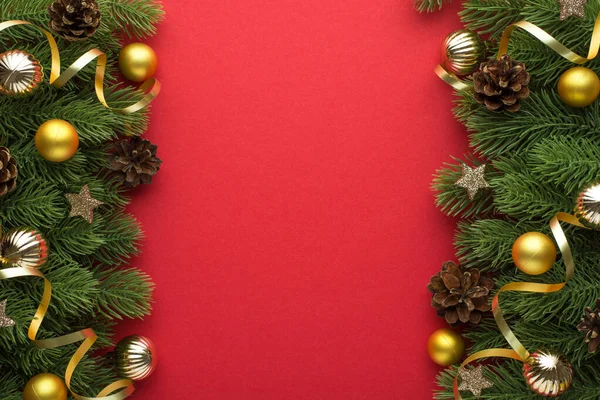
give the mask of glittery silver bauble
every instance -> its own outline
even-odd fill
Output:
[[[8,95],[23,95],[28,94],[38,87],[43,80],[44,75],[42,66],[39,61],[30,54],[17,50],[13,50],[0,54],[0,93]]]
[[[36,268],[44,264],[48,257],[49,247],[45,238],[40,232],[34,229],[21,227],[10,230],[2,237],[0,244],[0,260],[3,265],[14,267],[23,267]]]
[[[543,351],[538,351],[531,354],[525,363],[523,368],[526,381],[529,387],[535,392],[540,395],[550,397],[555,397],[561,394],[569,388],[573,379],[573,369],[571,364],[564,356]]]
[[[477,33],[467,29],[461,29],[450,34],[443,43],[442,48],[442,65],[447,71],[460,76],[468,75],[478,69],[480,64],[485,60],[487,49],[486,44]]]
[[[138,381],[146,378],[154,372],[157,363],[155,346],[151,340],[141,335],[132,335],[121,340],[117,345],[114,352],[115,362],[115,366],[119,374],[123,377],[134,381]]]
[[[583,224],[596,229],[600,229],[600,183],[596,183],[587,187],[579,194],[575,214]]]

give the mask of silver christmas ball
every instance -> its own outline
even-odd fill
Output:
[[[155,346],[151,340],[141,335],[132,335],[121,340],[117,345],[114,352],[115,364],[117,371],[122,377],[136,381],[143,380],[152,374],[156,367],[157,362]]]
[[[19,50],[13,50],[0,54],[0,93],[8,95],[24,95],[32,93],[43,81],[44,75],[42,66],[38,60],[30,54]]]
[[[0,243],[0,261],[3,265],[13,267],[23,267],[36,268],[44,264],[48,258],[49,248],[47,241],[40,232],[31,228],[22,227],[11,229],[2,236]]]
[[[549,397],[555,397],[560,395],[570,387],[573,379],[573,368],[569,361],[562,355],[544,351],[538,351],[532,354],[525,362],[523,369],[525,378],[528,385],[533,391],[542,396]]]
[[[595,183],[588,186],[579,194],[575,211],[576,215],[583,224],[594,229],[600,229],[600,183]]]

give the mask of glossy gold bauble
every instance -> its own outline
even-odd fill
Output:
[[[595,72],[587,68],[579,66],[570,69],[563,73],[558,82],[558,93],[562,101],[566,104],[572,107],[579,108],[587,106],[596,100],[600,93],[600,80]]]
[[[548,271],[554,263],[557,255],[556,246],[550,237],[538,232],[527,232],[519,237],[514,243],[512,249],[512,258],[518,269],[529,275],[539,275]]]
[[[152,374],[156,367],[157,362],[155,346],[151,340],[141,335],[133,335],[125,338],[118,343],[114,353],[116,370],[122,377],[136,381],[143,380]]]
[[[23,400],[67,400],[67,389],[62,379],[55,375],[48,373],[44,373],[35,376],[28,381],[23,392]]]
[[[155,75],[158,65],[158,60],[155,52],[151,47],[143,43],[133,43],[124,47],[121,51],[119,57],[119,67],[121,72],[126,79],[136,82],[143,82],[151,78]]]
[[[36,268],[44,264],[48,258],[49,248],[47,241],[41,233],[35,229],[22,227],[9,230],[3,235],[0,241],[0,261],[3,266],[18,267]]]
[[[455,74],[461,76],[470,74],[479,68],[480,63],[484,61],[486,56],[487,48],[485,43],[477,33],[467,29],[462,29],[454,32],[447,36],[442,45],[442,65],[447,71]]]
[[[523,368],[524,376],[529,387],[538,394],[547,397],[555,397],[560,395],[570,387],[573,379],[573,369],[571,364],[565,357],[561,355],[543,351],[538,351],[531,354],[529,358],[526,360]]]
[[[79,144],[79,137],[75,127],[66,121],[58,119],[54,119],[46,122],[39,127],[35,136],[35,146],[38,151],[46,160],[54,162],[62,162],[68,160],[77,152]]]
[[[435,331],[430,337],[428,341],[428,351],[430,358],[437,364],[446,367],[460,362],[464,354],[465,348],[465,344],[463,339],[459,334],[452,330],[447,328],[443,328]]]

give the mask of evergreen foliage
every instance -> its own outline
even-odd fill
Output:
[[[126,318],[140,318],[150,313],[153,286],[148,276],[139,270],[125,266],[130,258],[137,253],[142,234],[138,222],[123,209],[130,202],[123,188],[103,173],[110,142],[126,132],[135,135],[144,134],[148,123],[148,109],[129,115],[118,114],[106,108],[96,100],[93,86],[94,66],[88,66],[63,89],[56,89],[46,83],[32,96],[20,98],[0,97],[0,145],[8,147],[18,163],[19,175],[17,190],[0,198],[0,224],[4,231],[14,227],[31,226],[45,233],[51,249],[49,261],[40,269],[53,284],[53,297],[39,337],[51,338],[91,326],[99,336],[95,349],[114,345],[113,327],[117,321]],[[36,349],[27,337],[27,330],[43,292],[43,282],[35,277],[0,281],[0,299],[8,299],[7,313],[16,323],[16,327],[0,329],[0,400],[19,400],[26,381],[37,373],[48,372],[62,376],[77,346],[71,345],[54,349]],[[116,107],[125,107],[140,98],[140,92],[115,82],[116,60],[121,47],[119,31],[130,37],[147,37],[156,33],[156,27],[163,17],[162,6],[153,0],[98,0],[102,14],[101,26],[93,37],[83,42],[71,43],[57,37],[63,69],[88,50],[96,47],[107,53],[109,60],[106,85],[108,103]],[[46,161],[36,151],[33,138],[39,125],[52,118],[64,119],[75,125],[80,137],[80,149],[72,159],[59,164]],[[115,380],[116,375],[101,357],[93,355],[85,358],[76,370],[73,381],[74,391],[87,396],[94,396],[106,385]],[[48,74],[50,69],[50,51],[43,35],[32,26],[18,26],[0,33],[5,49],[18,49],[32,53],[42,62]],[[12,0],[0,2],[0,21],[21,19],[46,28],[48,24],[47,6],[54,0]],[[95,211],[94,223],[90,224],[80,218],[70,218],[66,193],[78,193],[84,184],[88,184],[93,197],[106,203]]]
[[[457,119],[467,127],[472,154],[444,166],[438,172],[432,185],[436,192],[437,203],[445,214],[461,217],[455,239],[458,261],[466,267],[475,267],[494,273],[497,288],[514,281],[553,283],[564,281],[565,267],[560,257],[550,272],[538,277],[527,276],[516,269],[511,256],[512,243],[527,230],[550,234],[549,219],[558,212],[573,212],[578,193],[587,185],[597,182],[600,176],[600,101],[580,110],[565,106],[558,96],[556,88],[559,75],[574,65],[561,57],[526,32],[517,30],[513,35],[509,50],[511,57],[524,63],[531,75],[531,94],[518,113],[492,112],[475,102],[470,91],[459,92],[454,111]],[[582,333],[576,328],[586,306],[593,306],[600,292],[600,232],[563,225],[574,253],[576,266],[575,276],[562,291],[549,294],[501,293],[501,304],[508,322],[518,338],[531,352],[543,347],[561,352],[575,365],[574,385],[562,395],[562,399],[583,400],[600,398],[600,357],[589,353]],[[497,49],[497,41],[508,24],[523,20],[536,24],[577,53],[586,55],[596,18],[600,12],[600,2],[588,1],[585,19],[572,17],[560,22],[560,6],[556,0],[467,0],[459,16],[465,25],[492,40],[490,58]],[[495,386],[482,392],[481,399],[539,399],[524,383],[521,363],[509,359],[484,365],[485,375]],[[468,353],[495,347],[509,348],[491,315],[479,325],[466,327],[463,333],[473,343]],[[486,179],[492,188],[480,190],[475,199],[469,200],[466,190],[453,185],[460,178],[462,162],[475,166],[486,163]],[[435,393],[436,399],[453,399],[452,386],[457,366],[443,371],[438,378],[440,390]],[[584,65],[600,74],[600,57]],[[464,399],[475,398],[468,392],[460,392]]]
[[[431,12],[442,9],[443,5],[450,2],[452,0],[413,0],[414,8],[420,12]]]

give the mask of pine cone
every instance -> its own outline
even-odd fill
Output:
[[[493,281],[486,276],[482,276],[479,270],[475,268],[464,271],[461,267],[450,261],[443,264],[441,272],[432,277],[427,287],[434,295],[432,299],[432,306],[438,310],[438,315],[444,316],[447,322],[451,324],[456,324],[459,320],[464,323],[469,322],[476,324],[480,322],[484,312],[491,310],[489,302],[490,291],[494,286]]]
[[[48,7],[48,12],[51,18],[50,27],[57,33],[64,38],[70,41],[78,41],[83,40],[94,35],[99,26],[101,15],[98,4],[96,0],[57,0]]]
[[[578,330],[585,333],[585,341],[588,345],[588,351],[591,353],[595,353],[600,346],[600,299],[597,299],[595,310],[588,306],[585,310],[585,315],[577,327]]]
[[[120,141],[115,144],[115,153],[109,156],[109,168],[113,171],[118,180],[123,181],[127,187],[136,187],[141,183],[148,184],[152,182],[152,178],[159,170],[162,162],[156,155],[157,149],[157,145],[152,145],[150,141],[141,139],[140,137],[134,137],[130,141],[125,139]]]
[[[520,100],[529,97],[529,90],[528,85],[530,81],[530,76],[523,63],[514,61],[507,55],[503,55],[499,61],[495,59],[481,64],[479,71],[473,73],[474,87],[474,97],[477,102],[486,106],[489,110],[496,111],[500,111],[505,110],[511,112],[517,112],[520,108]]]
[[[18,173],[16,160],[10,155],[8,148],[4,147],[0,147],[0,196],[3,196],[8,193],[12,191],[16,188],[16,182]]]

